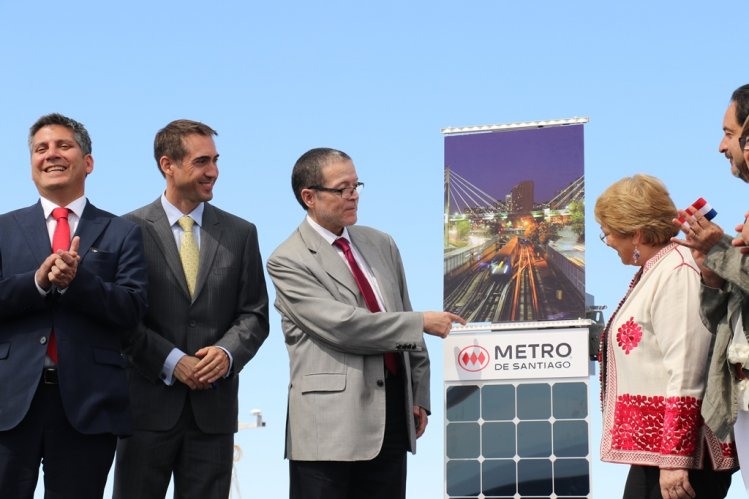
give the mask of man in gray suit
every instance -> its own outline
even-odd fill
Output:
[[[424,433],[430,408],[429,383],[429,361],[423,334],[447,337],[454,321],[465,323],[462,318],[448,312],[412,312],[401,257],[391,236],[368,227],[355,226],[361,184],[351,158],[341,151],[321,148],[308,151],[297,160],[292,173],[293,193],[308,215],[298,228],[273,254],[266,265],[277,291],[275,305],[280,313],[290,360],[286,456],[290,461],[290,498],[295,499],[405,498],[406,450],[415,451],[415,440]]]
[[[734,441],[740,462],[745,462],[749,454],[749,413],[745,407],[740,408],[740,382],[747,377],[749,362],[744,362],[743,366],[730,356],[730,346],[749,342],[749,257],[745,243],[740,237],[733,238],[725,234],[721,227],[698,214],[692,217],[680,211],[688,223],[688,228],[675,219],[674,224],[680,225],[686,236],[685,240],[673,239],[678,243],[690,247],[697,263],[700,267],[702,279],[700,312],[704,323],[715,336],[704,399],[701,411],[706,424],[724,442],[729,450]],[[749,83],[734,90],[723,120],[724,135],[718,149],[729,160],[732,174],[749,184],[749,168],[745,162],[739,138],[746,135],[747,127],[742,127],[749,117]],[[749,493],[749,466],[743,465],[742,472],[745,485]]]
[[[268,335],[268,301],[255,225],[210,205],[218,172],[218,154],[212,137],[217,133],[205,124],[187,120],[176,120],[157,133],[154,146],[157,165],[166,182],[166,189],[161,198],[125,216],[142,227],[149,278],[149,310],[127,350],[132,366],[129,377],[135,429],[133,437],[121,440],[117,450],[114,497],[121,499],[163,499],[173,473],[176,498],[227,499],[230,488],[233,452],[233,434],[237,431],[238,409],[238,373],[254,355]]]

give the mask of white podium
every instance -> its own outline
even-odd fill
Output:
[[[454,330],[444,343],[445,408],[445,482],[444,499],[572,499],[591,498],[590,476],[588,380],[592,367],[589,357],[589,320],[578,320],[490,326],[473,325]]]

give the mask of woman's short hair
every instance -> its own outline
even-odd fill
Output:
[[[672,220],[677,217],[677,210],[664,184],[658,178],[644,174],[636,174],[631,177],[626,177],[609,186],[599,197],[596,202],[594,212],[596,221],[606,230],[620,236],[629,236],[640,230],[641,235],[641,241],[646,244],[665,244],[678,233],[678,228],[673,224]]]

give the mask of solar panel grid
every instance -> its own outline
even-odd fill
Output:
[[[524,383],[503,382],[475,384],[454,384],[446,386],[445,470],[447,499],[581,499],[590,497],[590,468],[588,414],[588,381],[534,382]]]

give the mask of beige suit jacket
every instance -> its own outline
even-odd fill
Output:
[[[415,452],[415,429],[411,407],[417,405],[429,410],[429,360],[424,341],[422,314],[411,310],[401,258],[395,243],[389,235],[367,227],[353,226],[348,228],[350,239],[375,274],[387,312],[369,313],[348,267],[336,250],[305,221],[270,257],[266,266],[276,288],[275,305],[281,315],[290,366],[286,444],[286,457],[293,460],[318,461],[355,461],[373,459],[381,449],[385,425],[385,392],[383,358],[385,352],[399,352],[403,357],[411,452]]]

